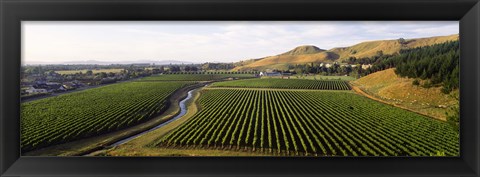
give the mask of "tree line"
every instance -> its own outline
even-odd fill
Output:
[[[402,50],[400,56],[392,57],[392,61],[397,64],[395,73],[403,77],[413,78],[427,80],[423,85],[426,88],[437,85],[443,85],[442,92],[449,93],[454,89],[459,88],[459,62],[460,56],[459,45],[459,41],[453,41],[426,47],[422,47],[406,50]]]
[[[414,85],[421,85],[418,79],[425,80],[422,86],[426,88],[434,86],[442,86],[442,92],[449,93],[454,89],[459,88],[459,60],[460,56],[459,45],[459,41],[450,41],[444,43],[421,47],[400,50],[399,55],[383,55],[382,53],[378,52],[376,56],[357,59],[353,57],[347,59],[347,62],[351,64],[372,64],[372,66],[364,71],[361,71],[361,75],[364,76],[379,71],[391,68],[396,68],[395,73],[402,77],[415,78]]]

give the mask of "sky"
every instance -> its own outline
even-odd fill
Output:
[[[350,46],[365,41],[391,39],[429,37],[455,34],[459,33],[459,21],[397,21],[393,22],[371,21],[248,21],[154,21],[132,22],[105,22],[97,21],[93,22],[53,21],[22,21],[22,64],[60,64],[65,62],[95,60],[109,62],[174,60],[197,63],[210,62],[231,62],[280,54],[302,45],[314,45],[322,49],[327,49]]]

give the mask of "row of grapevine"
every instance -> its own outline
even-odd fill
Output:
[[[273,78],[275,79],[259,79],[237,80],[233,81],[219,82],[212,84],[212,87],[220,87],[243,88],[268,88],[289,89],[304,89],[327,90],[350,90],[351,88],[348,83],[348,82],[340,80],[311,80],[289,79],[279,79]]]
[[[129,82],[110,85],[38,100],[24,103],[21,106],[21,147],[24,152],[56,144],[69,142],[78,139],[97,135],[127,127],[150,118],[164,111],[168,106],[167,98],[176,90],[190,83],[188,82]]]
[[[427,156],[434,155],[440,152],[448,156],[459,156],[459,133],[445,122],[430,119],[420,115],[387,105],[379,103],[352,93],[344,92],[293,91],[267,90],[229,89],[210,89],[203,92],[198,104],[203,108],[188,121],[157,141],[157,146],[179,148],[191,147],[198,148],[247,149],[266,153],[335,156]]]

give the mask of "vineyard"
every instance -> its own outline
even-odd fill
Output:
[[[289,91],[256,90],[236,89],[208,89],[203,91],[202,96],[199,100],[201,110],[185,123],[156,141],[155,145],[159,147],[180,148],[206,148],[254,151],[264,153],[284,155],[355,156],[425,156],[436,155],[459,156],[459,133],[446,123],[427,118],[420,115],[387,105],[347,92]]]
[[[247,80],[238,80],[223,82],[219,82],[212,84],[212,87],[229,87],[252,88],[268,88],[289,89],[305,89],[328,90],[350,90],[350,87],[346,81],[336,80],[311,80],[289,79],[251,79]]]
[[[56,144],[68,142],[81,138],[97,135],[126,127],[148,119],[155,115],[164,111],[168,106],[167,98],[176,90],[190,83],[188,82],[130,82],[117,84],[76,92],[24,103],[21,106],[21,145],[22,151],[28,151]]]
[[[229,78],[237,78],[241,79],[250,78],[254,78],[254,74],[162,74],[164,75],[160,75],[143,78],[139,81],[202,81],[219,80]]]

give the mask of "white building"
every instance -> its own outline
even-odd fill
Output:
[[[362,67],[361,65],[362,69],[367,69],[372,67],[372,65],[370,64],[366,65],[362,65]]]
[[[36,88],[32,86],[31,86],[25,91],[30,94],[37,93],[46,93],[48,92],[47,89],[41,88]]]
[[[277,76],[282,76],[282,74],[277,72],[261,72],[260,71],[259,76],[270,76],[268,77]]]

